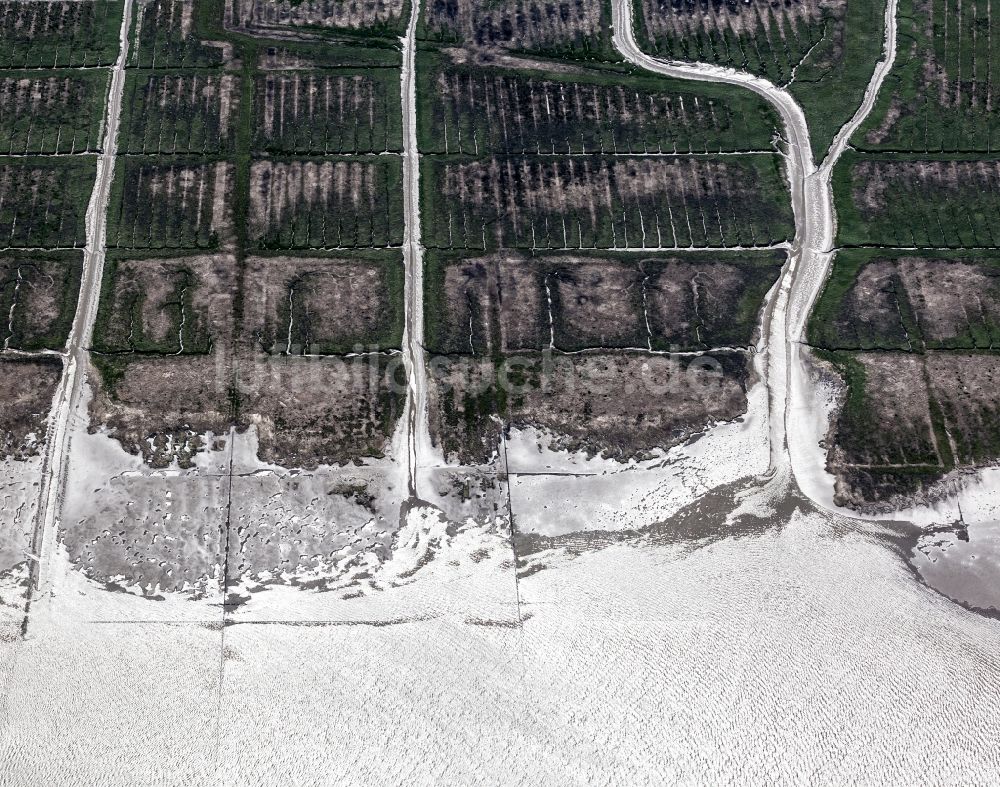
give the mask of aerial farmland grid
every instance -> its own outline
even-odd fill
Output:
[[[676,0],[0,0],[0,18],[0,758],[0,783],[21,784],[513,784],[978,783],[997,770],[996,737],[1000,495],[1000,165],[994,139],[996,29],[989,0]]]

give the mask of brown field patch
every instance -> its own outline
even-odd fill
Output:
[[[979,467],[996,463],[1000,457],[1000,358],[991,354],[930,351],[925,354],[891,353],[858,353],[844,366],[844,353],[837,364],[848,371],[846,400],[836,420],[827,464],[837,476],[836,497],[838,503],[875,511],[887,511],[918,499],[954,467]]]
[[[560,257],[551,259],[557,267],[547,277],[546,286],[552,297],[552,319],[555,347],[564,350],[576,350],[588,347],[646,347],[649,337],[643,318],[643,273],[634,265],[609,261],[595,261],[584,258]]]
[[[230,345],[233,338],[233,303],[236,285],[236,265],[234,257],[222,255],[179,258],[111,261],[107,265],[104,292],[95,331],[95,348],[102,352],[209,353],[214,344]]]
[[[587,451],[627,459],[657,448],[667,448],[720,421],[731,420],[745,412],[748,369],[745,357],[725,354],[683,359],[637,353],[597,353],[571,356],[545,353],[511,358],[497,366],[485,359],[437,357],[431,365],[429,406],[432,438],[452,458],[469,464],[488,461],[496,449],[503,425],[540,428],[553,434],[556,448]]]
[[[634,353],[576,355],[563,358],[553,373],[553,382],[546,387],[544,372],[538,376],[539,386],[535,387],[529,377],[521,395],[511,394],[510,423],[542,427],[558,435],[558,447],[609,454],[625,459],[648,450],[672,446],[715,423],[732,419],[745,412],[747,365],[743,356],[726,356],[680,359]]]
[[[434,353],[468,353],[489,355],[497,351],[537,350],[549,346],[550,332],[544,285],[544,271],[538,262],[518,254],[500,253],[449,264],[441,264],[439,269],[429,271],[426,286],[428,302],[434,304],[428,308],[428,346]]]
[[[64,346],[75,313],[82,265],[80,257],[75,255],[56,258],[45,258],[37,255],[0,256],[0,334],[4,347],[23,350],[60,349]]]
[[[909,257],[898,260],[898,269],[917,319],[924,342],[939,346],[962,340],[990,349],[1000,332],[1000,266],[978,264],[973,260],[941,260],[926,258]]]
[[[194,455],[206,447],[204,434],[225,435],[234,421],[235,402],[232,390],[234,375],[230,357],[220,352],[209,355],[173,357],[138,356],[91,356],[101,373],[102,386],[96,391],[90,407],[91,430],[104,429],[130,453],[140,455],[153,467],[167,466],[176,461],[183,467],[190,466]]]
[[[864,372],[863,399],[859,399],[852,412],[849,407],[842,415],[838,425],[836,444],[831,450],[830,458],[833,465],[857,465],[881,467],[916,465],[942,465],[941,457],[934,433],[930,398],[925,374],[923,357],[901,353],[860,353],[856,357]]]
[[[427,345],[430,352],[487,355],[536,350],[551,346],[564,351],[606,347],[676,351],[717,347],[746,347],[753,343],[765,295],[779,275],[785,254],[725,254],[717,258],[706,253],[685,259],[669,257],[632,258],[553,254],[531,257],[511,251],[461,260],[431,254],[425,284],[427,303]]]
[[[240,360],[239,371],[240,425],[256,425],[258,439],[258,455],[262,460],[283,466],[313,469],[320,465],[346,465],[364,457],[380,457],[385,454],[405,397],[405,381],[400,357],[377,356],[361,358],[322,357],[298,358],[249,354]]]
[[[503,424],[502,404],[497,397],[497,375],[494,363],[491,359],[438,355],[431,359],[428,370],[428,426],[433,443],[442,449],[447,459],[463,465],[474,465],[489,462],[499,448]]]
[[[840,348],[921,350],[925,349],[991,349],[1000,342],[1000,264],[990,258],[966,257],[912,257],[878,257],[860,263],[860,268],[841,296],[842,280],[851,273],[850,259],[838,270],[811,329],[812,339],[817,346]]]
[[[401,300],[393,296],[402,290],[402,267],[401,260],[381,261],[323,258],[275,257],[248,259],[247,279],[249,283],[244,300],[244,330],[246,339],[265,352],[295,355],[345,353],[373,347],[383,350],[400,347],[402,327]]]
[[[880,259],[871,261],[862,268],[844,299],[837,314],[830,322],[839,346],[856,345],[863,348],[898,349],[915,349],[912,342],[920,340],[918,336],[909,336],[903,317],[906,307],[906,289],[901,281],[898,268],[891,260]]]
[[[940,406],[955,459],[958,464],[983,466],[996,463],[1000,458],[1000,357],[984,354],[931,353],[926,356],[927,369],[935,396]]]
[[[57,358],[32,360],[26,359],[0,359],[0,456],[23,460],[38,453],[46,437],[48,417],[54,395],[62,374],[62,362]]]
[[[749,346],[756,335],[758,313],[763,306],[764,294],[776,279],[781,267],[780,259],[760,268],[730,264],[723,261],[692,262],[675,258],[664,261],[650,261],[648,277],[645,284],[645,299],[651,338],[658,349],[685,349],[724,346]]]

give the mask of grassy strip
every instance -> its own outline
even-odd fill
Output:
[[[866,88],[881,57],[885,32],[884,18],[885,0],[876,2],[847,2],[843,21],[827,19],[825,28],[826,36],[800,64],[788,89],[803,108],[809,125],[814,158],[818,164],[823,160],[829,147],[840,128],[851,119],[862,103]]]

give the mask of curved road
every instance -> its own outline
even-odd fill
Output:
[[[824,284],[832,261],[835,220],[831,183],[832,170],[851,137],[871,111],[885,77],[891,69],[896,50],[896,0],[886,3],[884,58],[877,64],[862,103],[852,119],[839,131],[820,168],[813,163],[808,126],[803,111],[791,95],[766,79],[733,69],[701,63],[691,64],[664,61],[643,53],[634,39],[633,0],[613,0],[613,44],[626,60],[649,71],[676,78],[729,84],[750,89],[770,102],[782,118],[787,146],[786,160],[796,232],[783,275],[765,307],[761,335],[767,338],[765,347],[770,408],[770,474],[776,481],[815,476],[816,447],[797,437],[795,428],[790,441],[788,424],[799,418],[818,418],[807,399],[808,383],[801,345],[810,311]],[[819,506],[828,507],[827,502],[813,499]]]

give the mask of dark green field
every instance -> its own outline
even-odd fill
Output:
[[[119,148],[122,153],[151,154],[214,154],[232,151],[235,142],[241,87],[240,75],[204,70],[168,73],[129,70],[122,103],[121,140]]]
[[[96,164],[94,158],[89,156],[66,159],[55,159],[50,157],[0,158],[0,247],[68,247],[83,246],[85,241],[85,213],[94,181]]]
[[[34,71],[0,71],[0,153],[19,154],[79,153],[98,151],[103,141],[99,137],[103,117],[108,78],[104,71]]]
[[[4,30],[0,42],[0,68],[44,68],[105,66],[114,63],[117,57],[123,7],[122,0],[55,0],[51,2],[37,2],[33,0],[1,0],[0,5],[0,30]]]
[[[848,151],[839,162],[834,175],[834,195],[838,216],[838,241],[840,245],[934,248],[992,248],[1000,246],[1000,161],[954,156],[930,160],[912,155],[890,154],[866,155]]]
[[[423,53],[418,63],[421,103],[420,149],[426,153],[460,153],[482,155],[493,153],[703,153],[770,149],[779,122],[769,105],[753,93],[688,82],[631,75],[620,70],[590,68],[579,76],[465,67],[450,63],[446,56]]]
[[[636,158],[589,156],[494,157],[479,160],[455,157],[424,158],[422,180],[425,243],[428,247],[477,249],[640,248],[729,246],[765,246],[789,240],[795,232],[779,157],[765,154],[725,158],[688,157]]]
[[[854,137],[853,144],[863,150],[911,151],[918,153],[956,152],[996,152],[1000,143],[1000,126],[997,122],[997,108],[1000,101],[1000,58],[992,53],[1000,50],[1000,25],[993,21],[990,0],[969,0],[959,3],[942,0],[899,0],[900,46],[894,66],[883,87],[875,109]]]
[[[321,71],[284,70],[261,73],[255,77],[253,147],[257,151],[279,154],[306,154],[311,155],[398,152],[402,149],[402,122],[400,106],[400,73],[398,69],[386,67],[357,71],[346,69],[329,69]]]
[[[217,249],[225,242],[231,242],[233,169],[231,164],[200,157],[182,158],[126,157],[117,168],[108,215],[108,247],[138,248]]]
[[[133,15],[127,66],[150,69],[171,68],[209,68],[221,66],[225,61],[225,49],[221,42],[210,43],[200,40],[196,33],[193,3],[180,0],[151,0],[137,7]]]

